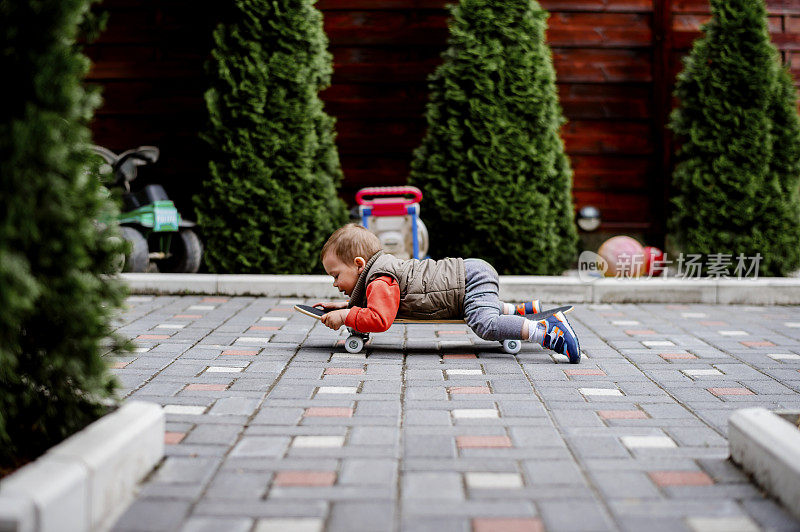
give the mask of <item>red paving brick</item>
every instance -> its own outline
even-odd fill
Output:
[[[688,310],[689,308],[688,306],[684,305],[668,305],[667,304],[666,309],[673,310]]]
[[[478,357],[474,354],[445,354],[442,358],[446,360],[459,359],[475,359]]]
[[[566,375],[597,375],[604,376],[607,374],[603,370],[599,369],[565,369],[564,371]]]
[[[698,358],[694,355],[689,353],[663,353],[658,355],[666,360],[679,359],[694,359]]]
[[[596,413],[603,419],[647,419],[648,417],[646,413],[640,410],[603,410]]]
[[[210,297],[206,297],[201,300],[201,302],[208,303],[223,303],[228,302],[228,298]]]
[[[461,387],[448,387],[449,393],[454,394],[490,394],[492,390],[485,386],[463,386]]]
[[[281,471],[276,473],[273,483],[276,486],[313,486],[322,487],[335,485],[336,477],[336,472],[332,471]]]
[[[247,330],[250,331],[276,331],[281,329],[281,327],[273,326],[252,326]]]
[[[221,353],[221,355],[230,356],[254,356],[258,354],[258,351],[250,350],[226,350]]]
[[[700,486],[713,485],[714,481],[705,473],[701,471],[654,471],[647,473],[656,485],[664,487],[669,486]]]
[[[147,334],[146,334],[141,335],[137,336],[137,339],[146,340],[159,340],[166,339],[170,338],[170,335]]]
[[[361,375],[365,373],[365,370],[362,368],[326,368],[324,374],[327,375]]]
[[[184,319],[200,319],[204,316],[203,315],[195,314],[177,314],[173,316],[173,318]]]
[[[740,341],[741,344],[747,347],[772,347],[777,345],[770,341]]]
[[[165,432],[164,441],[165,445],[175,445],[181,442],[184,438],[186,434],[181,432]]]
[[[118,362],[112,362],[109,364],[109,368],[114,369],[121,369],[125,367],[130,363],[128,362],[122,362],[116,361]]]
[[[223,384],[210,384],[197,383],[193,384],[190,384],[185,387],[185,390],[196,391],[222,391],[226,390],[228,386]]]
[[[472,518],[472,532],[544,532],[544,528],[540,520],[536,518]]]
[[[625,330],[624,332],[630,336],[645,335],[652,335],[657,333],[653,330]]]
[[[352,417],[354,409],[345,407],[310,407],[305,409],[303,416],[306,417]]]
[[[742,387],[733,387],[731,388],[707,388],[707,390],[716,396],[743,395],[755,395],[753,392],[746,388]]]
[[[698,323],[703,326],[724,326],[728,325],[728,323],[723,321],[702,321]]]
[[[508,436],[475,436],[464,435],[456,437],[456,443],[458,448],[508,448],[513,446]]]

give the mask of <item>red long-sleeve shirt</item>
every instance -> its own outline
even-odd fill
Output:
[[[400,291],[398,283],[392,278],[388,276],[381,276],[369,283],[366,288],[367,308],[352,307],[345,320],[345,325],[360,332],[383,332],[389,329],[397,315],[400,301]]]

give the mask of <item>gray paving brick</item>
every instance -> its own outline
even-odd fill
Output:
[[[395,485],[397,477],[398,460],[376,459],[367,459],[353,458],[344,460],[339,478],[339,484],[369,485]]]
[[[356,530],[366,532],[389,532],[393,530],[395,509],[393,502],[337,502],[332,507],[327,529],[330,532],[350,532]]]
[[[453,472],[406,472],[402,479],[402,496],[404,500],[426,500],[430,502],[443,499],[454,500],[464,500],[463,480],[460,474]]]
[[[253,524],[253,520],[245,518],[222,518],[200,517],[190,517],[181,528],[179,532],[218,532],[223,530],[227,532],[249,532]]]
[[[134,531],[139,532],[158,532],[177,529],[181,524],[188,513],[191,503],[184,501],[157,499],[140,499],[133,502],[120,518],[116,522],[113,527],[113,531],[122,532]]]

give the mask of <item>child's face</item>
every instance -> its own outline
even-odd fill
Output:
[[[342,262],[334,252],[330,251],[325,254],[322,260],[323,266],[326,272],[333,277],[333,286],[338,289],[346,295],[350,296],[366,263],[365,259],[361,257],[357,257],[349,264]]]

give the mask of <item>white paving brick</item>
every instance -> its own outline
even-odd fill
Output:
[[[126,298],[126,302],[137,303],[145,302],[149,302],[153,300],[153,296],[128,296],[130,297]]]
[[[217,366],[210,366],[204,371],[207,373],[237,373],[241,372],[243,368],[239,367]]]
[[[151,348],[149,347],[137,347],[132,350],[136,353],[142,353],[150,351]]]
[[[800,328],[800,322],[784,322],[784,324],[786,327],[795,328]]]
[[[672,448],[676,447],[675,442],[670,438],[666,436],[624,436],[620,438],[622,443],[629,449],[648,448]]]
[[[623,396],[622,392],[618,389],[598,388],[579,388],[580,393],[586,396]]]
[[[483,371],[479,369],[449,369],[444,371],[448,376],[465,375],[483,375]]]
[[[771,354],[767,354],[767,356],[776,360],[800,360],[800,355],[796,354],[786,353],[773,353]]]
[[[615,321],[611,321],[613,325],[622,326],[629,326],[640,325],[640,322],[635,320],[619,320]]]
[[[293,441],[291,446],[295,448],[323,448],[342,447],[344,444],[344,436],[296,436]]]
[[[354,394],[359,392],[357,387],[343,387],[331,386],[324,386],[318,388],[318,394]]]
[[[453,417],[457,419],[465,419],[488,418],[499,418],[497,409],[454,409],[452,412]]]
[[[685,312],[680,315],[684,318],[706,318],[708,317],[706,313],[696,312]]]
[[[523,488],[523,483],[521,476],[517,473],[474,472],[467,472],[465,476],[467,487],[473,489],[508,489]]]
[[[647,347],[665,347],[676,346],[672,341],[660,340],[650,340],[640,342]]]
[[[717,517],[713,518],[697,517],[688,517],[687,523],[693,532],[758,532],[762,529],[758,526],[749,517],[743,516],[741,517]]]
[[[176,324],[166,323],[164,324],[160,324],[155,327],[155,328],[160,329],[181,329],[185,327],[185,324]]]
[[[745,331],[739,330],[719,330],[718,333],[719,334],[723,336],[746,336],[750,334]]]
[[[263,317],[259,319],[261,320],[259,321],[274,322],[282,322],[287,321],[287,317]]]
[[[163,407],[166,414],[177,414],[196,415],[200,415],[204,413],[207,407],[202,406],[180,405],[174,405],[168,404]]]
[[[275,518],[273,519],[259,519],[256,524],[255,532],[322,532],[324,523],[323,520],[312,518],[298,518],[292,519]]]
[[[270,337],[240,337],[235,340],[234,344],[251,345],[269,345]]]
[[[685,370],[682,370],[683,373],[691,377],[698,376],[721,376],[724,374],[716,369],[689,369]]]
[[[212,310],[216,308],[216,306],[214,305],[193,305],[188,307],[188,309],[193,310]]]

